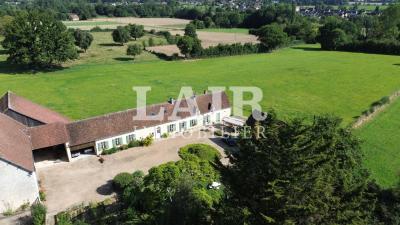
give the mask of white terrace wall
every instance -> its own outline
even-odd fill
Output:
[[[25,203],[27,202],[32,203],[37,199],[39,195],[39,191],[36,173],[34,172],[31,173],[14,165],[0,159],[0,213],[5,211],[9,209],[15,210]]]
[[[97,140],[96,143],[96,153],[100,155],[102,151],[99,147],[99,143],[103,142],[107,143],[108,148],[113,148],[113,140],[117,138],[122,138],[122,144],[128,144],[127,140],[127,136],[133,134],[136,140],[143,139],[152,134],[153,134],[155,138],[159,138],[157,134],[157,128],[159,127],[161,131],[160,134],[168,133],[170,134],[181,133],[185,131],[185,130],[199,129],[204,126],[203,120],[207,116],[209,116],[209,124],[205,125],[209,125],[221,123],[222,119],[231,115],[231,108],[220,110],[201,115],[185,118],[185,119],[163,124],[156,126],[142,129],[123,134],[118,135]],[[175,131],[171,133],[168,132],[168,126],[175,123]],[[179,124],[186,121],[186,129],[181,131]],[[190,121],[194,119],[198,120],[197,121],[197,125],[192,127],[190,125]]]

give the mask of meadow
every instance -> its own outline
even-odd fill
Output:
[[[397,56],[390,56],[354,53],[320,51],[316,45],[307,45],[298,47],[282,49],[271,54],[262,54],[197,60],[168,62],[157,60],[141,61],[135,62],[131,60],[114,60],[109,65],[106,55],[104,61],[94,58],[92,63],[76,64],[62,70],[51,72],[42,72],[34,74],[14,74],[0,73],[0,93],[11,90],[34,101],[48,106],[74,119],[79,119],[125,109],[135,107],[135,96],[131,86],[149,85],[153,88],[149,95],[148,103],[164,102],[168,97],[177,96],[181,86],[193,86],[196,91],[200,92],[210,86],[256,86],[262,89],[264,93],[264,97],[261,103],[264,109],[274,108],[282,117],[289,118],[296,116],[310,116],[316,114],[334,114],[343,118],[347,125],[373,102],[395,91],[400,87],[399,60]],[[124,50],[119,57],[126,57]]]
[[[378,181],[382,186],[389,187],[400,183],[400,140],[399,136],[400,124],[400,100],[398,99],[384,111],[371,121],[355,132],[363,141],[362,148],[365,155],[365,160],[364,160],[366,167],[370,169],[372,177]]]
[[[89,50],[81,55],[79,59],[65,64],[62,70],[34,73],[19,73],[3,61],[7,58],[3,50],[0,54],[0,94],[9,90],[55,110],[73,119],[80,119],[135,107],[136,103],[136,95],[132,88],[134,86],[151,86],[152,90],[148,93],[147,104],[163,102],[170,97],[177,97],[182,86],[192,86],[198,94],[209,86],[255,86],[260,88],[265,95],[261,103],[264,110],[274,109],[282,119],[289,119],[296,116],[311,117],[317,114],[330,114],[344,118],[343,126],[348,125],[374,102],[384,96],[389,95],[400,88],[400,60],[398,56],[326,51],[321,51],[318,45],[305,45],[282,49],[272,53],[185,61],[163,61],[148,52],[144,52],[134,60],[126,55],[126,46],[113,43],[109,32],[94,33],[94,42]],[[373,177],[384,186],[395,185],[400,162],[398,147],[400,143],[396,133],[399,129],[400,100],[391,108],[355,133],[364,140],[363,147],[366,157],[365,164],[371,171]],[[129,43],[142,43],[152,37],[160,44],[166,40],[148,34],[138,40]],[[250,114],[249,110],[245,108],[245,115]],[[228,90],[228,95],[232,98],[232,93]]]

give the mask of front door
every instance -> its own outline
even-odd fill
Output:
[[[157,127],[156,130],[156,134],[155,138],[161,138],[161,127]]]

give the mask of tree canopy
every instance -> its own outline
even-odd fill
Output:
[[[276,24],[272,24],[270,25],[266,25],[257,30],[257,35],[259,40],[264,47],[269,51],[273,50],[284,45],[289,41],[288,38],[287,34],[283,31],[283,29],[280,25]]]
[[[75,40],[75,45],[82,49],[86,52],[86,51],[90,46],[93,40],[93,38],[92,34],[88,31],[83,31],[79,29],[75,29],[73,33]]]
[[[112,33],[112,35],[114,42],[120,43],[122,45],[128,42],[130,38],[130,34],[127,28],[122,26],[118,26]]]
[[[73,59],[77,58],[77,51],[74,45],[74,41],[72,36],[67,30],[64,24],[47,13],[33,10],[28,12],[25,11],[18,13],[12,21],[6,25],[4,32],[5,37],[2,44],[9,54],[8,61],[14,64],[38,68],[47,67]]]
[[[144,27],[143,25],[129,24],[128,27],[129,33],[130,31],[130,36],[136,40],[144,35]]]

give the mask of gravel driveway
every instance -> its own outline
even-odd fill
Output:
[[[46,203],[49,214],[54,214],[72,206],[85,203],[101,201],[113,195],[110,182],[117,173],[124,172],[132,172],[138,170],[146,172],[152,167],[171,161],[176,161],[180,159],[177,153],[180,147],[193,143],[205,143],[214,146],[223,153],[223,145],[220,140],[215,141],[215,139],[211,140],[204,132],[196,132],[190,137],[183,137],[181,136],[157,141],[152,145],[148,147],[143,147],[133,148],[110,155],[104,156],[105,161],[102,165],[96,156],[87,156],[69,163],[65,162],[42,168],[37,169],[42,185],[46,193]],[[203,137],[199,137],[200,133]],[[224,158],[225,162],[228,159]]]

